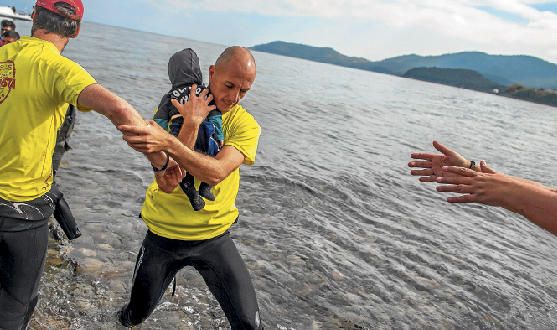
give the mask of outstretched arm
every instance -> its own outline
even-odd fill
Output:
[[[478,172],[460,167],[446,167],[442,169],[447,173],[451,173],[457,176],[445,176],[437,178],[437,182],[447,184],[437,187],[438,192],[452,192],[462,194],[461,196],[447,198],[448,203],[478,203],[501,207],[522,215],[539,226],[557,235],[557,192],[538,183],[531,181],[494,172],[482,160],[480,164],[483,172]]]
[[[145,122],[139,113],[126,101],[99,84],[94,84],[85,88],[80,94],[78,100],[78,104],[94,110],[108,118],[115,126],[126,124],[131,125],[145,126]],[[166,161],[166,155],[162,152],[157,152],[155,153],[146,153],[146,155],[153,165],[157,167],[162,167]]]
[[[143,119],[139,113],[126,101],[99,84],[94,84],[85,88],[81,93],[78,99],[79,105],[92,109],[108,118],[116,126],[124,124],[145,125]]]

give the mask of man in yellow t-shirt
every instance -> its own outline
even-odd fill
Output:
[[[61,55],[70,38],[77,37],[84,10],[81,0],[37,0],[33,14],[32,37],[26,37],[0,48],[0,301],[0,329],[25,329],[29,321],[38,300],[38,288],[47,249],[48,235],[47,219],[53,212],[60,195],[53,183],[52,158],[58,129],[63,121],[68,104],[73,104],[81,110],[93,109],[109,118],[115,125],[124,124],[144,125],[143,119],[128,103],[98,84],[82,67]],[[163,165],[166,157],[162,152],[147,155],[155,165]]]
[[[171,102],[185,119],[177,138],[170,135],[153,121],[145,128],[126,125],[118,127],[125,134],[124,138],[136,151],[147,152],[167,151],[179,165],[156,173],[154,182],[148,188],[141,216],[149,229],[138,255],[130,301],[120,312],[120,320],[123,326],[132,326],[141,323],[152,313],[170,282],[179,270],[186,266],[193,266],[200,272],[209,288],[220,304],[233,329],[262,329],[255,292],[249,273],[230,236],[228,230],[239,216],[235,203],[240,181],[240,164],[254,164],[260,132],[260,127],[252,116],[238,103],[250,89],[256,77],[255,60],[248,49],[240,47],[230,47],[223,52],[209,70],[209,88],[211,95],[206,93],[196,96],[194,87],[186,104],[180,104],[176,99]],[[216,108],[222,112],[223,129],[225,137],[224,146],[214,158],[193,151],[199,126],[214,107],[209,105],[214,96]],[[184,175],[182,168],[196,177],[196,185],[204,181],[213,186],[215,201],[207,200],[204,208],[196,213],[178,185]]]

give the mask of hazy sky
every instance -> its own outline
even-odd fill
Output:
[[[411,53],[428,55],[459,51],[478,50],[496,54],[526,54],[541,57],[557,64],[557,0],[235,0],[83,0],[86,7],[85,20],[178,36],[227,45],[236,44],[248,46],[278,40],[297,42],[318,46],[330,46],[347,55],[364,57],[374,60]],[[4,5],[12,4],[30,11],[34,4],[33,0],[0,1]]]

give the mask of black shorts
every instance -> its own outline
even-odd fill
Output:
[[[120,312],[120,320],[124,326],[132,326],[143,322],[153,311],[173,278],[179,270],[186,266],[192,266],[199,271],[210,290],[218,301],[233,329],[263,329],[260,319],[255,291],[245,264],[238,252],[228,232],[213,239],[198,241],[173,240],[162,237],[148,231],[138,255],[133,278],[133,284],[130,301]]]

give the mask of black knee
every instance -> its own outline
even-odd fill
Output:
[[[241,315],[237,315],[237,318],[234,320],[230,320],[232,330],[263,330],[263,326],[261,320],[259,311],[256,311],[252,313],[242,313]]]
[[[118,319],[121,324],[126,327],[130,327],[135,326],[140,324],[147,319],[150,314],[148,311],[132,311],[129,305],[124,305],[118,313]]]

